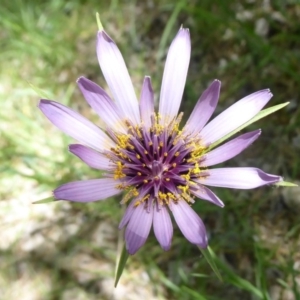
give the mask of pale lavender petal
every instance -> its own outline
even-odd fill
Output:
[[[132,255],[136,253],[139,249],[139,248],[143,246],[149,234],[151,228],[153,217],[153,207],[152,203],[146,208],[142,202],[141,204],[135,207],[128,224],[126,228],[125,234],[126,248],[128,252]]]
[[[182,98],[183,93],[187,75],[188,68],[190,60],[191,47],[190,34],[188,29],[180,28],[180,29],[172,43],[169,49],[165,65],[160,96],[159,111],[161,118],[161,123],[169,123],[173,118],[177,116],[180,105]]]
[[[201,136],[206,145],[208,145],[216,141],[234,130],[254,117],[268,102],[271,99],[272,95],[268,89],[259,91],[248,96],[237,102],[220,114],[205,126],[201,132]]]
[[[54,101],[41,99],[39,105],[39,107],[41,110],[50,121],[62,131],[80,142],[81,142],[90,147],[100,151],[109,149],[115,145],[111,140],[102,130],[82,116],[76,112],[65,106],[61,104]]]
[[[140,98],[140,110],[141,118],[147,129],[151,126],[151,117],[154,113],[154,96],[152,87],[151,82],[151,78],[147,75],[144,80]]]
[[[166,251],[170,249],[171,246],[171,242],[173,234],[173,228],[170,216],[168,211],[166,207],[164,206],[163,206],[158,209],[156,207],[154,208],[153,223],[153,227],[155,235],[162,248]]]
[[[215,110],[218,102],[220,92],[221,82],[218,80],[214,80],[210,86],[203,92],[196,105],[192,113],[187,122],[185,129],[192,133],[199,133],[208,121]]]
[[[126,129],[125,125],[122,121],[122,114],[120,113],[118,108],[116,104],[112,101],[105,91],[99,86],[93,82],[83,77],[81,77],[76,81],[85,99],[96,112],[107,126],[117,131],[122,131],[120,132],[126,133]],[[126,119],[124,114],[123,119]]]
[[[194,244],[198,245],[202,248],[206,248],[208,241],[205,227],[202,221],[195,211],[183,200],[180,200],[176,203],[171,202],[170,208],[174,216],[176,222],[181,231],[187,240]]]
[[[191,190],[191,191],[195,196],[201,199],[206,200],[218,206],[223,207],[224,207],[224,203],[209,189],[206,187],[202,185],[201,186],[197,191]]]
[[[125,226],[126,226],[130,219],[132,215],[134,210],[135,210],[135,205],[136,201],[132,200],[126,209],[126,210],[119,225],[119,229],[121,229]]]
[[[218,164],[228,160],[236,156],[240,153],[250,145],[260,136],[261,132],[261,130],[257,130],[252,132],[251,132],[241,135],[238,137],[213,150],[205,154],[205,159],[201,162],[201,166],[205,166],[206,167]]]
[[[97,52],[98,60],[104,76],[109,87],[115,100],[120,108],[127,117],[136,125],[140,123],[140,116],[139,107],[135,92],[128,71],[121,53],[116,45],[112,39],[108,36],[106,32],[102,30],[98,32],[97,47]]]
[[[96,179],[81,181],[70,182],[62,185],[53,191],[55,198],[59,200],[67,200],[77,202],[91,202],[95,201],[102,200],[120,193],[120,189],[117,189],[116,187],[118,183],[116,180],[112,179],[102,178],[104,179]]]
[[[111,170],[111,164],[108,158],[92,149],[88,148],[83,145],[79,144],[73,144],[69,145],[69,151],[78,157],[89,166],[92,168],[103,170]]]
[[[133,199],[132,199],[130,203],[126,209],[125,213],[119,225],[119,229],[122,229],[128,223],[135,208],[134,206],[135,204],[146,196],[151,188],[151,186],[147,186],[149,187],[142,187],[140,188],[138,196]],[[125,196],[126,198],[126,195]],[[122,204],[122,201],[121,202]]]
[[[268,174],[259,169],[255,168],[249,168],[240,167],[236,168],[220,168],[207,170],[204,172],[210,174],[206,177],[198,179],[197,182],[204,185],[220,187],[242,189],[250,189],[269,184],[273,184],[282,180],[280,176]]]

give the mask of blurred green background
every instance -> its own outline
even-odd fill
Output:
[[[181,109],[188,116],[202,91],[216,78],[222,81],[220,102],[216,114],[244,96],[262,88],[270,88],[274,96],[269,106],[290,101],[290,105],[247,129],[262,128],[262,136],[248,150],[224,165],[258,167],[269,173],[282,175],[288,181],[298,182],[300,174],[299,154],[300,144],[300,120],[299,97],[300,75],[300,4],[298,0],[258,1],[252,0],[232,1],[188,0],[178,1],[158,0],[136,1],[57,0],[47,1],[3,0],[0,9],[0,102],[0,170],[0,299],[44,300],[123,299],[244,299],[289,300],[300,299],[300,225],[299,221],[300,205],[299,188],[279,188],[265,187],[249,191],[214,189],[225,204],[223,210],[204,201],[197,201],[193,207],[203,219],[209,233],[210,245],[217,255],[217,262],[223,277],[223,282],[218,281],[197,248],[186,241],[175,228],[172,249],[167,252],[162,251],[152,234],[143,248],[130,259],[117,289],[112,288],[119,234],[117,227],[123,212],[119,204],[120,199],[110,199],[101,203],[79,204],[64,202],[34,205],[33,201],[49,196],[55,187],[68,181],[99,177],[100,173],[90,169],[67,151],[67,145],[73,141],[53,127],[37,108],[39,97],[47,97],[68,105],[99,124],[97,117],[86,104],[75,84],[76,79],[83,74],[108,89],[99,68],[95,52],[96,23],[95,12],[99,11],[105,29],[121,48],[138,96],[144,75],[151,75],[157,100],[168,46],[181,25],[190,28],[192,40],[192,54],[184,97]]]

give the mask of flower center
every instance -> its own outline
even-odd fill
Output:
[[[115,140],[116,146],[105,153],[115,166],[113,170],[113,177],[121,182],[117,188],[130,190],[129,194],[125,198],[125,202],[133,196],[141,195],[141,200],[156,199],[160,204],[168,203],[169,200],[178,201],[179,198],[184,199],[188,202],[194,202],[189,191],[197,186],[193,179],[199,178],[203,172],[203,168],[200,166],[206,148],[201,145],[200,137],[192,136],[179,130],[179,124],[183,114],[181,114],[168,125],[160,125],[158,116],[153,116],[151,128],[146,128],[142,123],[138,126],[133,126],[129,122],[125,122],[128,128],[127,134],[116,133],[109,131],[110,136]]]

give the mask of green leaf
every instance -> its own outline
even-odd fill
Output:
[[[41,204],[46,203],[59,201],[57,200],[52,196],[45,198],[31,203],[34,204]]]
[[[207,300],[207,298],[200,294],[196,291],[186,286],[182,286],[182,291],[183,291],[189,295],[193,297],[193,299],[198,300]]]
[[[50,99],[52,98],[50,94],[47,92],[35,86],[29,82],[28,83],[32,89],[36,92],[38,96],[43,98]]]
[[[120,256],[119,261],[117,263],[115,277],[115,282],[114,286],[117,287],[117,285],[125,267],[127,260],[129,256],[129,255],[126,249],[125,245],[124,243]]]
[[[97,11],[96,14],[96,18],[98,29],[99,31],[103,31],[103,26],[100,19],[100,15]]]
[[[178,19],[178,16],[180,12],[184,7],[186,3],[185,2],[184,0],[182,1],[178,1],[175,6],[171,15],[170,17],[169,15],[168,21],[164,29],[159,45],[157,53],[157,62],[159,63],[165,53],[166,47],[167,49],[167,44],[170,37],[173,29]]]
[[[281,186],[294,187],[298,187],[298,185],[293,183],[284,181],[281,181],[274,184],[277,186]]]
[[[233,131],[229,133],[220,139],[209,146],[208,151],[212,150],[214,148],[235,134],[251,124],[281,109],[289,104],[289,102],[286,102],[263,110],[261,111],[254,117],[247,122],[242,125]]]
[[[216,275],[219,279],[221,281],[222,281],[222,277],[220,273],[218,268],[217,267],[215,262],[215,258],[216,258],[214,253],[209,246],[205,249],[201,249],[203,248],[198,247],[202,253],[204,257],[207,261]]]
[[[233,285],[234,285],[239,288],[245,290],[249,292],[256,297],[261,300],[265,299],[263,293],[256,287],[250,282],[242,278],[235,273],[232,269],[219,259],[215,256],[215,261],[219,268],[223,271],[224,277],[224,281]]]

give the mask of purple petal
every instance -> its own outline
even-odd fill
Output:
[[[205,126],[201,132],[201,136],[206,145],[208,145],[214,142],[236,129],[240,126],[248,121],[256,115],[267,103],[271,99],[272,95],[268,89],[266,90],[262,90],[252,94],[244,98],[231,106],[222,113],[215,118]]]
[[[173,234],[173,228],[170,216],[168,211],[166,207],[164,206],[163,206],[158,209],[156,207],[154,208],[153,225],[154,232],[157,239],[161,246],[165,251],[169,250],[171,246],[171,242]]]
[[[151,82],[151,78],[147,75],[144,80],[141,94],[140,99],[140,110],[141,118],[147,129],[151,126],[151,117],[154,113],[154,96],[152,87]]]
[[[102,30],[98,32],[97,48],[97,52],[98,60],[104,76],[109,87],[115,100],[122,111],[134,124],[140,124],[140,116],[138,103],[134,89],[126,66],[121,53],[116,45],[112,39],[108,36],[106,32]]]
[[[207,177],[201,178],[197,180],[198,183],[210,186],[241,189],[250,189],[269,184],[273,184],[282,180],[283,179],[279,176],[268,174],[259,169],[255,168],[247,168],[239,167],[237,168],[223,168],[206,170],[205,172],[209,174]]]
[[[102,200],[115,195],[121,192],[119,188],[118,190],[116,187],[118,183],[116,180],[112,179],[102,178],[104,179],[95,179],[83,181],[78,181],[72,182],[62,185],[53,191],[55,198],[59,200],[67,200],[77,202],[91,202],[95,201]]]
[[[238,137],[213,150],[205,154],[205,158],[206,159],[201,162],[201,166],[205,166],[206,167],[218,164],[228,160],[236,156],[244,150],[250,145],[260,136],[261,132],[261,130],[257,130],[252,132],[251,132],[241,135]]]
[[[202,185],[201,185],[200,189],[196,190],[197,191],[191,190],[191,191],[195,196],[201,199],[206,200],[218,206],[223,207],[224,207],[224,203],[209,189],[206,187]]]
[[[61,104],[54,101],[41,99],[39,105],[39,107],[41,110],[50,121],[62,131],[78,141],[83,143],[90,147],[100,151],[103,150],[108,149],[114,146],[113,142],[106,135],[102,130],[82,116],[76,112],[65,106]]]
[[[92,168],[103,170],[111,170],[111,164],[109,160],[104,156],[94,150],[91,149],[79,144],[73,144],[69,145],[69,151],[78,157],[89,166]]]
[[[149,234],[151,228],[153,217],[153,207],[152,203],[146,208],[143,202],[141,204],[135,207],[128,224],[125,233],[126,248],[128,252],[132,255],[136,253],[139,249],[139,248],[143,246]]]
[[[218,80],[214,80],[210,86],[203,92],[186,124],[186,129],[192,133],[199,133],[205,125],[210,118],[213,113],[214,112],[218,102],[220,92],[221,82]]]
[[[160,96],[159,111],[161,118],[161,123],[169,123],[173,118],[177,116],[180,105],[181,102],[185,84],[190,58],[191,47],[190,34],[188,29],[180,28],[180,29],[172,43],[169,49],[165,65]]]
[[[176,203],[172,202],[170,207],[174,216],[175,220],[181,231],[187,240],[194,244],[198,245],[202,248],[206,248],[208,243],[205,226],[200,218],[192,208],[184,200],[180,200]]]
[[[116,105],[102,88],[93,82],[81,76],[77,81],[79,87],[85,99],[96,112],[104,122],[107,126],[117,131],[121,131],[126,134],[126,128],[122,120],[121,114],[118,109]]]
[[[126,209],[125,214],[123,216],[118,228],[121,229],[125,226],[126,226],[130,219],[132,215],[134,210],[135,210],[135,206],[134,206],[136,202],[137,201],[132,200]]]

